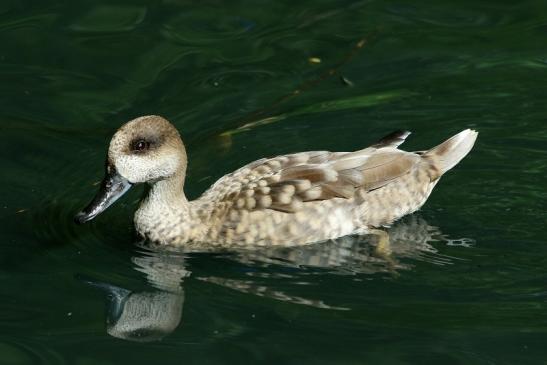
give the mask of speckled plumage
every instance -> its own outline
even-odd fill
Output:
[[[460,161],[471,149],[477,136],[475,131],[465,130],[431,150],[417,153],[401,151],[398,147],[410,132],[396,132],[367,148],[353,152],[334,152],[322,151],[304,152],[263,159],[253,162],[221,178],[196,200],[188,202],[183,191],[186,168],[186,153],[178,132],[169,122],[159,116],[145,116],[126,123],[113,137],[109,150],[109,164],[115,167],[119,174],[132,183],[148,182],[152,187],[135,214],[136,231],[150,240],[169,245],[203,245],[223,247],[240,246],[299,245],[357,233],[367,233],[370,228],[387,225],[421,207],[442,175]],[[127,147],[136,136],[145,136],[156,141],[145,153],[134,153]]]

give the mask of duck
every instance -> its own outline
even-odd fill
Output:
[[[105,167],[105,176],[95,197],[84,209],[75,216],[75,221],[80,224],[90,221],[109,207],[134,185],[148,184],[149,188],[134,215],[134,223],[137,233],[146,240],[163,246],[228,248],[233,247],[292,246],[336,239],[343,236],[374,234],[401,218],[421,208],[442,176],[462,160],[471,150],[479,134],[474,130],[465,129],[437,146],[425,151],[407,152],[398,148],[409,135],[408,131],[393,132],[366,148],[351,152],[307,151],[259,159],[221,177],[196,200],[188,200],[184,192],[187,163],[186,148],[176,127],[163,117],[150,115],[134,119],[121,126],[115,133],[109,145]]]

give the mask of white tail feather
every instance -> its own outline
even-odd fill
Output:
[[[471,129],[467,129],[450,138],[444,142],[426,152],[425,155],[434,156],[435,158],[436,164],[442,174],[443,174],[452,168],[466,156],[472,148],[479,133]]]

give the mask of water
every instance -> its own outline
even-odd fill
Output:
[[[323,1],[158,2],[128,1],[4,1],[0,3],[0,117],[2,140],[0,291],[0,359],[2,364],[245,363],[384,364],[544,364],[547,335],[545,217],[547,54],[544,47],[547,28],[547,4],[543,1],[483,2]],[[403,147],[410,150],[430,147],[464,128],[475,128],[481,133],[473,152],[440,182],[423,210],[392,227],[392,255],[379,256],[371,239],[352,237],[299,249],[237,253],[195,253],[159,252],[136,245],[130,219],[142,192],[136,189],[88,226],[76,227],[71,218],[94,194],[100,181],[107,143],[119,124],[134,117],[152,113],[165,116],[179,128],[187,145],[190,161],[186,191],[193,199],[223,174],[260,157],[305,150],[349,150],[361,148],[395,129],[410,129],[414,133]]]

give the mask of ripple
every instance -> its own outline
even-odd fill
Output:
[[[42,343],[40,340],[30,340],[27,338],[18,338],[16,337],[6,341],[0,340],[0,352],[2,355],[2,361],[7,364],[36,364],[40,363],[55,364],[64,364],[68,363],[61,355]]]
[[[474,8],[460,7],[446,7],[442,10],[428,7],[389,5],[386,10],[404,22],[421,22],[436,26],[455,28],[476,27],[481,27],[511,24],[520,20],[518,17],[517,6],[507,6],[505,11],[500,11],[499,6],[493,9],[480,5]]]
[[[77,32],[106,33],[110,33],[127,32],[133,30],[142,23],[145,18],[147,11],[147,7],[129,6],[123,6],[104,5],[95,7],[76,19],[68,28]]]
[[[27,16],[17,18],[16,20],[6,21],[0,23],[0,31],[4,32],[9,31],[28,28],[34,28],[39,29],[45,25],[51,23],[58,18],[58,14],[47,13],[49,14],[38,14],[29,16],[28,14],[24,14]]]
[[[218,88],[219,87],[236,85],[242,83],[254,83],[263,82],[276,78],[276,73],[267,70],[255,69],[255,70],[246,68],[245,70],[241,69],[237,69],[213,72],[203,79],[199,80],[194,84],[198,87]]]
[[[213,11],[196,13],[194,12],[183,12],[169,21],[163,28],[163,35],[168,39],[177,43],[190,44],[205,44],[228,38],[234,38],[253,30],[256,24],[252,21],[239,17],[227,15],[220,18],[216,16],[216,11],[212,10]]]

